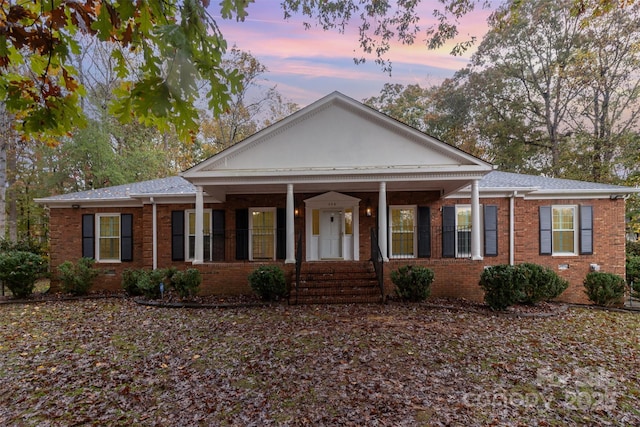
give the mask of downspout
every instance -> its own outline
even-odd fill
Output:
[[[157,206],[155,200],[151,196],[150,201],[152,205],[152,266],[153,270],[157,270]]]
[[[515,223],[514,225],[515,217],[515,199],[517,195],[517,191],[514,191],[511,196],[509,202],[509,261],[510,265],[515,265]]]

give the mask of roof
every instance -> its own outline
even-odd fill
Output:
[[[134,202],[138,199],[153,197],[165,197],[170,196],[175,197],[186,196],[190,198],[194,196],[196,191],[195,186],[183,178],[178,176],[174,176],[164,178],[133,183],[97,189],[58,195],[38,199],[34,200],[38,203],[50,205],[63,204],[67,205],[76,202],[97,202],[101,203]]]
[[[515,192],[532,197],[539,196],[553,196],[557,197],[584,196],[594,197],[598,196],[627,195],[640,192],[640,189],[629,187],[575,180],[553,178],[497,171],[491,171],[479,183],[481,197],[491,194],[500,193],[504,195]],[[155,196],[159,199],[180,197],[190,199],[195,197],[196,187],[184,178],[177,176],[98,189],[60,195],[37,199],[36,202],[52,206],[67,207],[80,202],[97,202],[107,204],[115,202],[138,202]]]

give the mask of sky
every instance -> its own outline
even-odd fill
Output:
[[[338,91],[357,100],[379,95],[385,83],[418,84],[424,87],[440,84],[445,78],[450,77],[457,71],[465,67],[475,47],[460,58],[450,55],[453,42],[436,51],[429,51],[421,41],[426,37],[418,38],[413,46],[394,44],[387,56],[392,62],[392,76],[388,76],[370,57],[365,64],[355,65],[353,58],[360,55],[356,21],[344,34],[315,27],[305,30],[303,26],[304,18],[298,17],[284,21],[282,10],[277,0],[258,0],[248,6],[248,16],[244,22],[217,19],[218,24],[230,47],[236,45],[239,49],[249,52],[268,68],[265,85],[274,86],[288,101],[292,101],[303,107],[334,91]],[[460,40],[476,35],[478,44],[487,29],[486,20],[490,10],[478,10],[461,20],[459,26]],[[421,27],[425,28],[433,22],[432,10],[441,4],[436,0],[422,0]]]

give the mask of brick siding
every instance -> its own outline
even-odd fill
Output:
[[[585,200],[575,199],[534,201],[515,198],[515,263],[530,262],[548,266],[570,282],[570,288],[558,299],[573,302],[587,302],[582,283],[592,264],[599,264],[599,270],[625,276],[625,200]],[[96,264],[109,272],[97,280],[95,290],[119,290],[121,286],[121,272],[127,268],[151,268],[153,264],[152,205],[136,208],[54,208],[50,209],[51,269],[55,272],[56,266],[67,260],[75,261],[82,256],[81,214],[110,213],[132,213],[134,220],[134,249],[132,262]],[[435,297],[455,297],[481,301],[484,294],[478,285],[480,274],[485,266],[509,263],[509,198],[481,198],[481,205],[498,205],[498,242],[499,256],[477,261],[466,259],[426,259],[392,260],[385,266],[385,287],[388,292],[394,291],[389,276],[391,271],[405,264],[425,265],[433,269],[436,275],[431,294]],[[584,204],[593,206],[594,244],[593,255],[565,256],[540,256],[539,251],[539,225],[538,210],[541,205]],[[226,255],[227,262],[206,263],[197,267],[203,274],[202,294],[241,294],[250,292],[246,276],[262,263],[233,260],[235,251]],[[194,204],[157,204],[158,246],[157,262],[159,267],[175,266],[181,269],[193,266],[190,262],[172,262],[171,257],[171,211],[193,209]],[[230,195],[224,204],[205,204],[205,208],[225,209],[225,229],[235,230],[235,209],[255,207],[286,207],[286,194]],[[388,192],[388,205],[408,205],[431,206],[431,227],[442,227],[441,207],[445,205],[470,204],[468,199],[439,199],[437,192]],[[360,260],[370,260],[370,231],[377,223],[378,193],[344,193],[361,199],[359,216],[360,220],[359,252]],[[304,211],[304,200],[319,193],[299,194],[295,194],[295,207]],[[295,218],[296,236],[304,232],[304,214]],[[290,279],[293,274],[294,265],[275,262],[284,267]],[[365,214],[366,206],[373,207],[374,215],[368,218]],[[567,265],[568,269],[560,269],[559,265]],[[431,246],[441,243],[434,241]]]

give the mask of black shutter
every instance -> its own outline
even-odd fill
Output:
[[[498,255],[498,213],[497,215],[498,207],[494,205],[484,206],[484,256],[490,257]]]
[[[552,255],[552,213],[551,206],[541,206],[539,209],[539,215],[540,251],[540,255]]]
[[[171,239],[172,257],[172,261],[185,261],[185,215],[184,211],[172,211],[171,216]]]
[[[277,208],[276,223],[276,259],[286,259],[286,208]]]
[[[236,209],[236,260],[249,260],[249,249],[248,245],[249,241],[249,216],[248,209]]]
[[[430,207],[418,207],[418,258],[429,258],[431,255],[431,220]]]
[[[451,258],[455,257],[455,241],[456,237],[455,214],[455,206],[442,206],[442,257],[447,258]]]
[[[591,206],[585,205],[580,207],[580,254],[587,255],[593,254],[593,207]]]
[[[95,233],[94,231],[95,227],[94,214],[82,214],[82,257],[91,258],[95,258]]]
[[[213,210],[212,214],[213,224],[213,233],[212,238],[213,242],[213,246],[212,261],[225,261],[225,210]]]
[[[121,214],[121,261],[133,261],[133,214]]]

